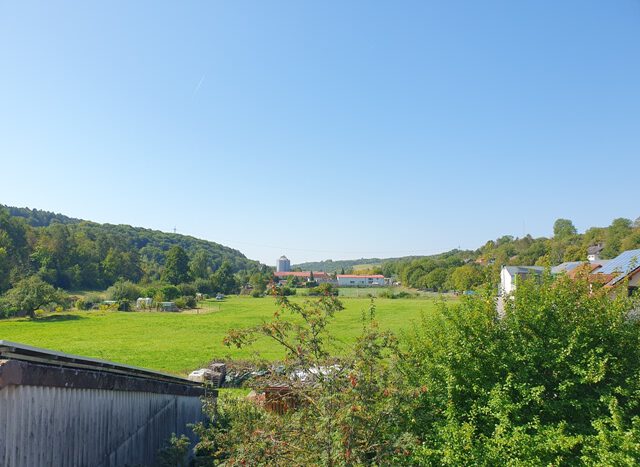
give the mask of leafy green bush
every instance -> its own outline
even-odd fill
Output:
[[[408,339],[408,348],[401,362],[409,384],[421,390],[411,414],[413,433],[424,441],[413,460],[416,464],[472,465],[560,465],[591,464],[626,465],[640,463],[640,324],[628,314],[634,304],[625,298],[612,299],[604,289],[591,293],[587,281],[573,281],[565,277],[554,280],[548,275],[540,285],[529,280],[519,283],[514,300],[507,300],[504,317],[498,320],[493,297],[465,297],[459,306],[442,305],[440,313],[424,317],[421,327]]]
[[[380,298],[391,299],[395,298],[395,296],[393,292],[389,289],[386,289],[382,291],[378,294],[379,299]]]
[[[194,296],[184,296],[176,299],[175,298],[175,303],[178,308],[183,309],[193,309],[197,307],[197,302]]]
[[[191,442],[188,437],[184,435],[178,436],[174,433],[172,433],[171,437],[167,442],[164,447],[159,450],[158,455],[158,465],[162,467],[186,467],[189,465],[187,456],[188,456],[190,445],[191,447]]]
[[[180,296],[180,292],[176,286],[168,284],[166,284],[159,287],[159,293],[162,297],[162,301],[171,301],[175,299]]]
[[[177,288],[179,292],[180,296],[195,296],[196,292],[198,292],[198,291],[194,285],[189,283],[182,283],[177,285]]]
[[[109,300],[113,300],[117,301],[124,300],[135,300],[141,295],[141,291],[139,287],[135,284],[130,281],[119,281],[115,283],[115,284],[108,288],[106,293]]]
[[[324,296],[322,295],[338,296],[339,292],[338,289],[331,284],[327,283],[324,283],[310,289],[309,288],[308,295],[311,296]]]

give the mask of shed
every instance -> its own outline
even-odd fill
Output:
[[[153,302],[152,298],[146,297],[141,297],[136,300],[136,309],[147,309],[151,307]]]
[[[160,305],[160,310],[163,311],[171,312],[175,312],[179,311],[179,309],[175,303],[176,302],[161,302]]]
[[[156,465],[158,451],[173,433],[187,435],[194,444],[196,437],[187,425],[204,420],[201,398],[205,393],[203,386],[173,375],[96,359],[67,354],[0,340],[0,465],[10,467],[45,465],[67,466],[76,465],[114,466],[129,465]]]

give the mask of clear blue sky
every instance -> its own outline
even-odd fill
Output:
[[[640,217],[638,172],[640,168],[640,2],[636,0],[596,1],[261,1],[194,2],[120,1],[0,1],[0,203],[50,210],[100,222],[123,223],[194,235],[235,247],[250,257],[271,264],[283,253],[293,261],[436,253],[456,247],[473,248],[501,235],[550,235],[555,218],[571,218],[580,231],[592,225],[608,225],[614,217]]]

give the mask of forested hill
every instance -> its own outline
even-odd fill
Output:
[[[304,271],[321,271],[329,273],[339,273],[344,270],[346,274],[358,269],[367,270],[381,265],[386,262],[405,260],[413,260],[432,256],[407,256],[406,257],[390,258],[364,258],[349,260],[335,260],[329,259],[321,261],[311,262],[306,262],[292,265],[292,268]],[[432,257],[442,256],[439,254]]]
[[[335,272],[339,273],[343,270],[347,271],[352,269],[354,266],[363,265],[377,265],[382,263],[385,259],[375,258],[348,260],[338,260],[334,261],[330,259],[322,261],[300,263],[292,265],[293,268],[305,271],[321,271],[329,273]]]
[[[82,220],[66,216],[62,214],[42,210],[26,208],[22,208],[7,206],[0,204],[0,209],[6,209],[11,216],[24,218],[29,225],[33,227],[46,227],[53,223],[70,224],[80,223]]]
[[[583,261],[587,259],[587,249],[591,246],[600,244],[603,248],[599,255],[604,259],[613,258],[623,251],[640,248],[640,217],[634,221],[626,218],[613,219],[608,227],[592,227],[580,234],[569,219],[557,219],[553,226],[554,235],[550,238],[544,237],[534,238],[529,235],[519,238],[507,235],[494,240],[490,240],[476,250],[453,250],[439,255],[416,257],[327,261],[294,265],[305,270],[311,269],[332,272],[339,272],[344,268],[345,272],[364,273],[378,273],[395,277],[406,286],[436,291],[456,290],[463,291],[487,285],[495,286],[498,282],[500,270],[503,265],[524,265],[553,266],[566,261]]]
[[[186,252],[197,274],[207,277],[227,261],[232,272],[250,272],[260,268],[260,263],[248,259],[239,251],[213,242],[183,235],[124,225],[98,224],[44,211],[22,208],[0,207],[0,294],[21,278],[36,274],[54,286],[66,289],[99,289],[108,287],[120,279],[136,282],[152,282],[160,279],[168,252],[173,246],[179,246]]]

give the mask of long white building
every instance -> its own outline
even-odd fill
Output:
[[[337,275],[338,287],[356,287],[385,286],[385,277],[382,275],[366,275],[341,274]]]

